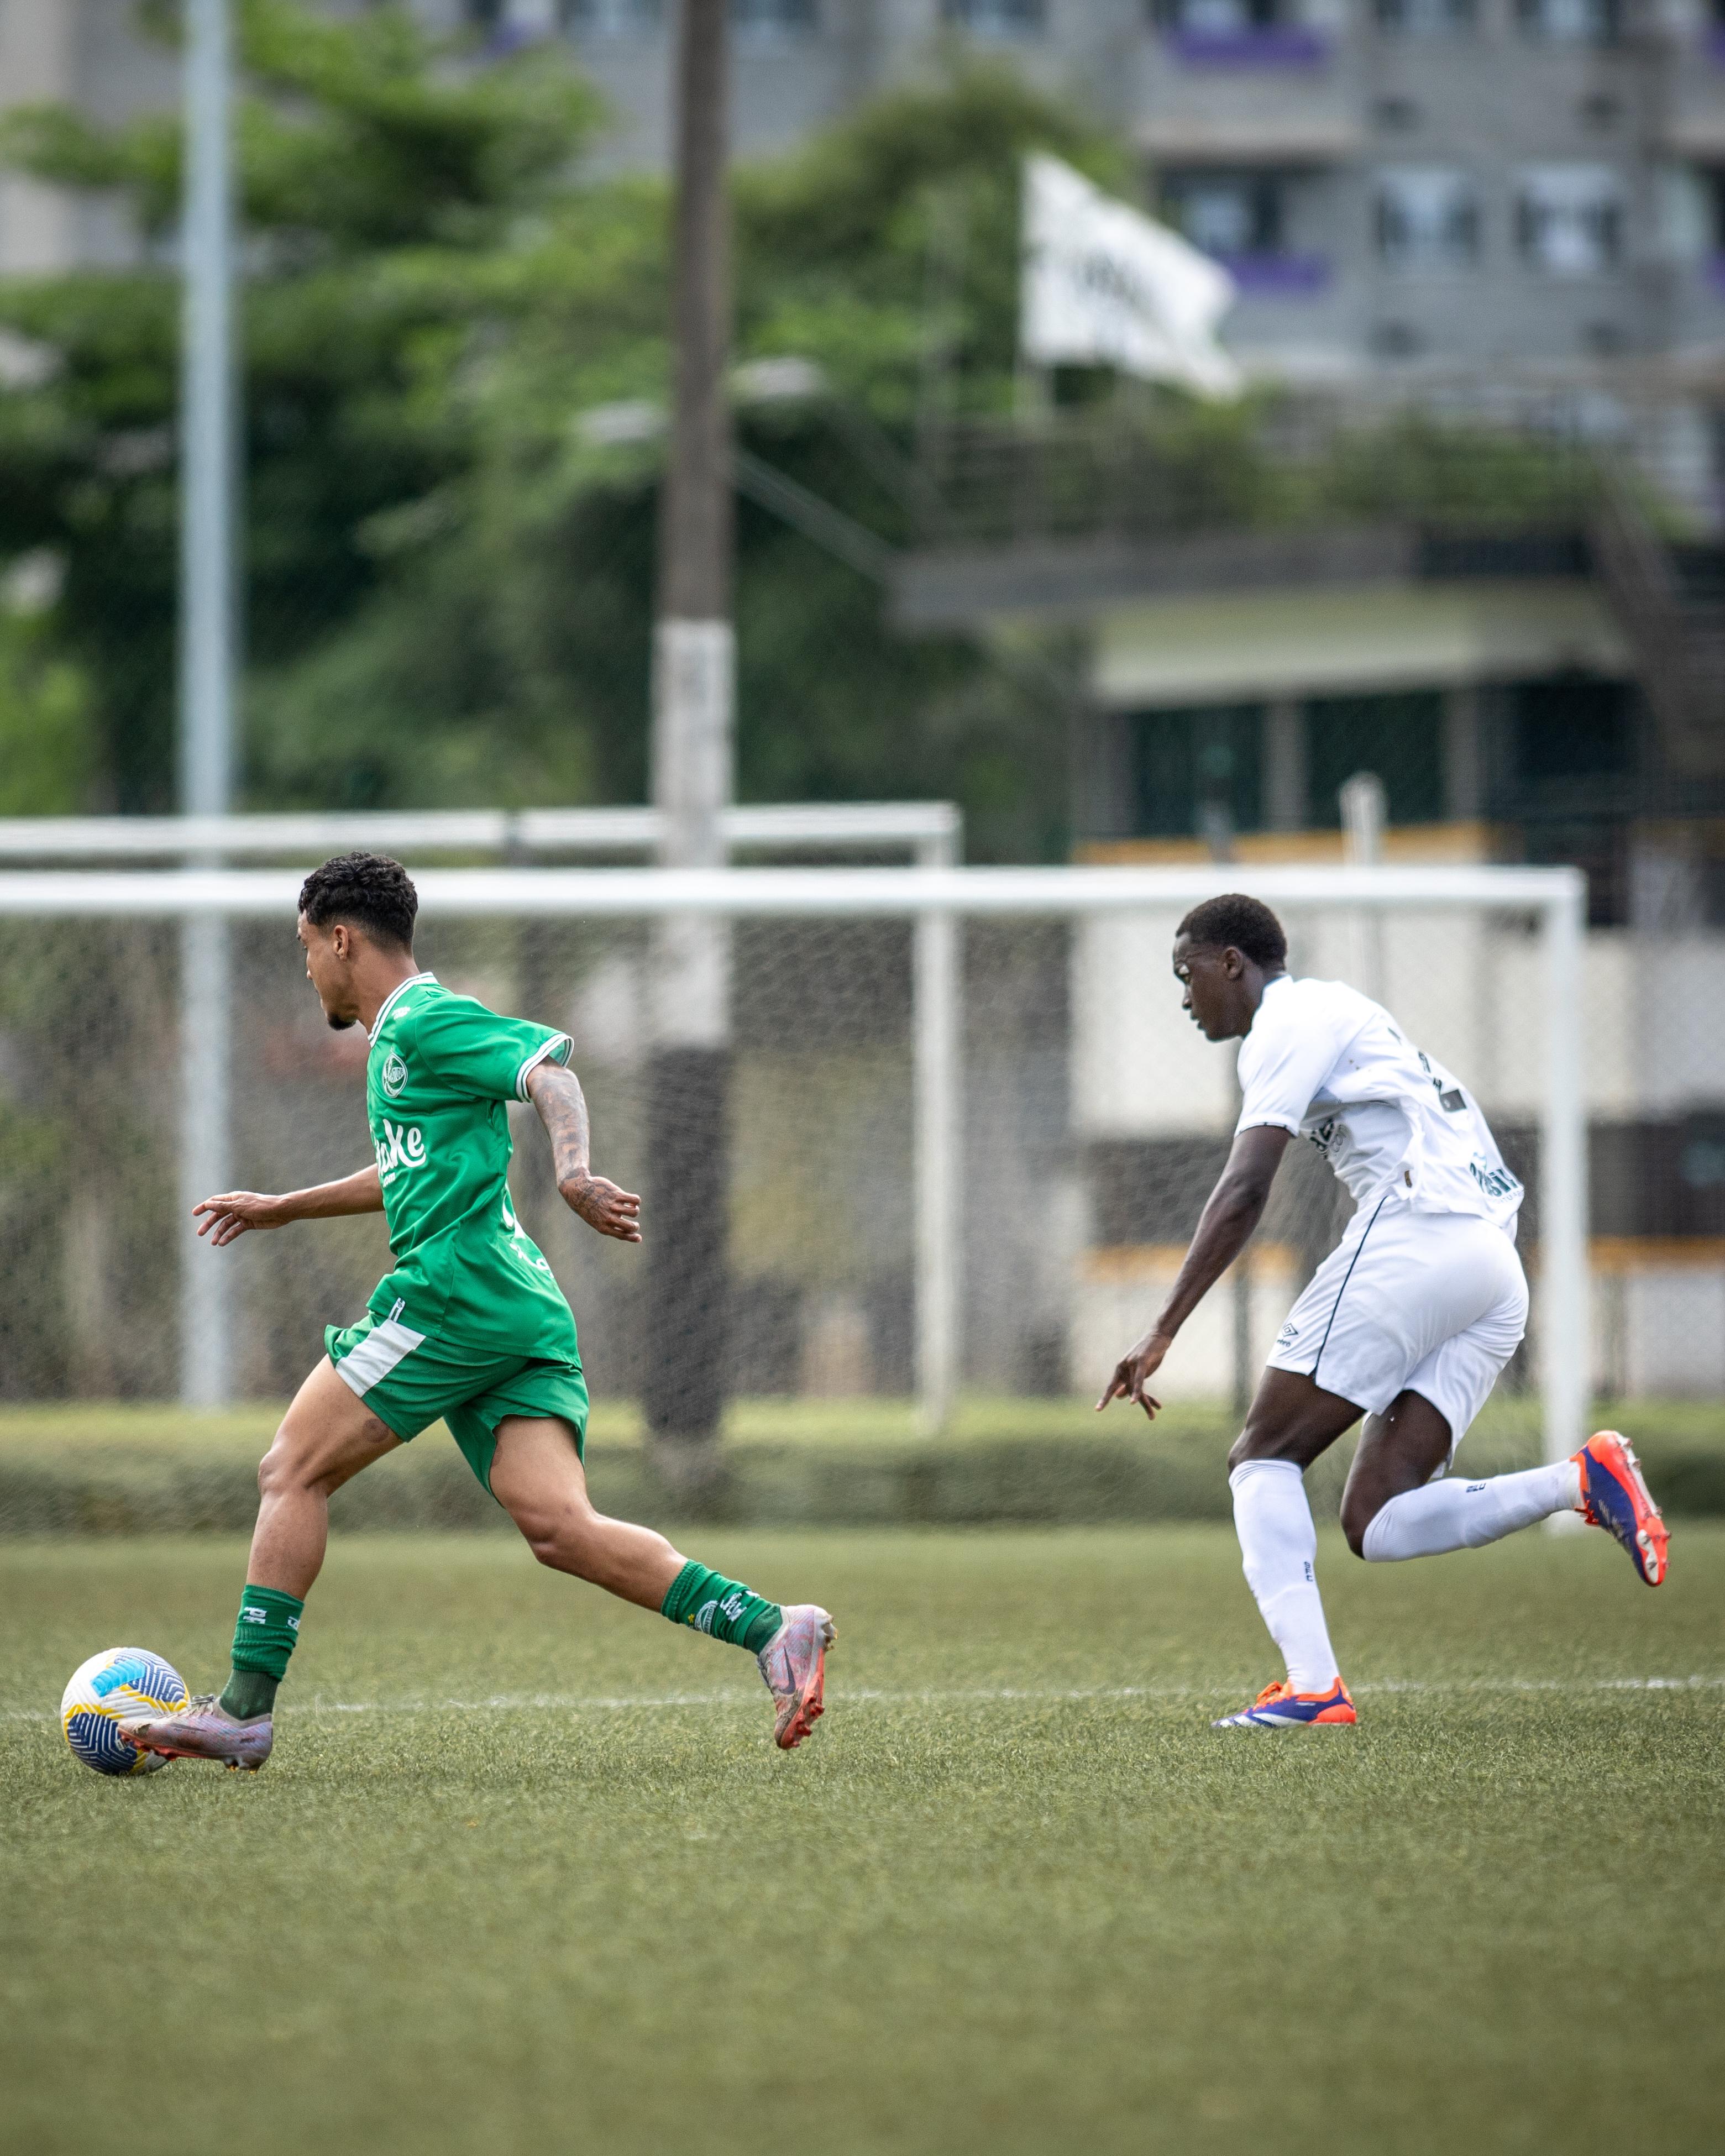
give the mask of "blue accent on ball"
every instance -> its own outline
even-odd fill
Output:
[[[151,1681],[165,1672],[172,1676],[170,1667],[156,1657],[141,1653],[135,1657],[116,1660],[94,1678],[90,1688],[95,1697],[103,1698],[122,1686],[131,1686],[147,1699],[157,1697]]]
[[[112,1775],[131,1775],[137,1768],[139,1754],[119,1736],[116,1722],[108,1715],[94,1710],[74,1711],[66,1720],[66,1738],[76,1758],[96,1771]]]

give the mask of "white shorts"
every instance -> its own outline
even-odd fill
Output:
[[[1357,1212],[1340,1245],[1320,1266],[1280,1332],[1268,1367],[1312,1376],[1318,1386],[1373,1413],[1381,1412],[1404,1389],[1418,1392],[1438,1409],[1450,1425],[1452,1453],[1524,1335],[1528,1305],[1527,1281],[1513,1244],[1501,1230],[1478,1215],[1419,1212],[1391,1197]]]

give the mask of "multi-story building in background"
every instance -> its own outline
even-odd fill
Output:
[[[1707,405],[1725,360],[1725,0],[735,0],[737,141],[742,154],[783,148],[884,86],[927,70],[943,42],[963,43],[1008,59],[1033,80],[1077,99],[1137,147],[1145,198],[1232,269],[1241,287],[1230,341],[1255,365],[1309,382],[1423,369],[1657,369],[1692,439],[1672,455],[1715,470],[1721,454]],[[414,0],[432,28],[475,35],[480,53],[543,35],[567,38],[615,114],[605,154],[619,164],[662,164],[666,153],[671,10],[660,0]],[[58,95],[104,116],[173,101],[172,59],[132,34],[133,0],[6,0],[0,7],[0,105]],[[103,222],[9,181],[0,200],[0,270],[110,254],[120,239]]]

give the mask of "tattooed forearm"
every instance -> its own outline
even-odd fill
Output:
[[[527,1091],[552,1142],[556,1173],[559,1186],[590,1173],[590,1134],[588,1109],[579,1081],[573,1072],[547,1061],[540,1063],[527,1077]]]
[[[582,1089],[573,1072],[543,1061],[527,1076],[526,1091],[552,1141],[558,1190],[565,1203],[597,1233],[624,1242],[639,1243],[640,1199],[590,1170],[588,1115]]]

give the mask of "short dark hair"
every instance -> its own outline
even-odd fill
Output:
[[[1177,934],[1186,936],[1195,944],[1211,948],[1235,948],[1253,963],[1265,968],[1284,968],[1287,953],[1286,937],[1278,919],[1263,902],[1241,894],[1224,894],[1203,902],[1189,911],[1178,925]]]
[[[405,869],[391,857],[354,852],[331,858],[306,877],[300,892],[299,911],[311,926],[320,928],[338,920],[360,928],[376,941],[411,950],[418,906],[417,891]]]

